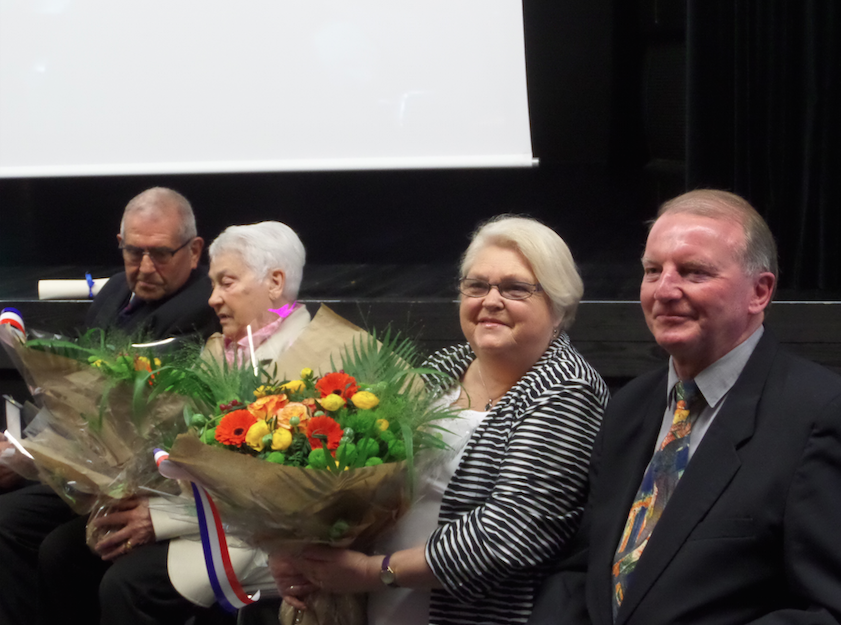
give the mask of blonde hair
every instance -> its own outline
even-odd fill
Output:
[[[510,215],[501,215],[488,220],[475,231],[469,245],[462,258],[460,268],[461,278],[465,277],[480,251],[490,245],[512,248],[520,252],[530,264],[538,282],[551,301],[553,312],[560,322],[560,329],[564,331],[572,327],[579,302],[583,294],[583,283],[568,246],[555,231],[532,218]]]

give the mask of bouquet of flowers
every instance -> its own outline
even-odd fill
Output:
[[[435,466],[435,450],[447,447],[436,432],[435,420],[454,417],[449,409],[436,406],[434,397],[426,392],[420,376],[444,374],[416,367],[417,353],[411,342],[387,334],[379,341],[323,307],[295,344],[298,352],[276,362],[279,372],[300,365],[301,354],[308,354],[311,362],[325,364],[325,352],[333,352],[319,375],[315,366],[302,368],[296,378],[261,379],[249,397],[215,396],[216,403],[197,406],[189,421],[194,431],[178,437],[167,460],[185,471],[210,494],[228,531],[265,550],[293,549],[313,541],[363,549],[402,515],[411,503],[416,474]],[[315,610],[322,622],[345,623],[352,610],[335,596],[318,600],[330,604]],[[207,389],[223,389],[219,381],[206,384]],[[326,331],[331,324],[341,331]]]
[[[178,432],[185,430],[182,417],[185,399],[168,392],[181,378],[180,368],[171,364],[175,356],[157,353],[156,347],[138,343],[139,337],[132,338],[116,332],[90,330],[75,341],[60,336],[31,332],[27,338],[4,327],[0,332],[0,340],[24,377],[35,400],[42,409],[21,444],[33,458],[41,481],[50,486],[78,513],[85,514],[92,511],[100,501],[131,496],[142,487],[172,489],[171,482],[161,479],[151,458],[151,449],[175,438]]]

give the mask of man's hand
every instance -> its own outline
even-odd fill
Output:
[[[105,514],[92,520],[93,527],[110,533],[95,545],[94,550],[100,555],[103,560],[112,560],[144,544],[150,543],[155,541],[154,531],[148,505],[148,499],[144,497],[134,497],[123,500],[118,500],[111,506]]]
[[[0,433],[0,457],[5,458],[4,462],[0,464],[0,491],[4,491],[12,489],[24,482],[24,478],[11,468],[19,463],[26,463],[31,464],[31,461],[20,454],[10,442],[6,441],[4,436]]]

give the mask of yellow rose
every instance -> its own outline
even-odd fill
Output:
[[[280,388],[287,392],[296,392],[304,390],[305,386],[304,382],[301,380],[293,380],[283,384]]]
[[[249,428],[246,434],[246,443],[253,449],[259,452],[264,450],[263,437],[271,432],[268,423],[263,420],[259,420]]]
[[[388,421],[384,419],[379,419],[375,422],[375,426],[381,431],[384,431],[388,429],[389,425]]]
[[[325,397],[320,400],[321,405],[323,409],[332,412],[338,410],[343,407],[346,403],[345,399],[339,395],[331,393]]]
[[[367,410],[375,408],[379,403],[379,399],[372,393],[368,391],[359,391],[350,398],[354,405],[360,409]]]
[[[312,377],[314,371],[310,368],[303,368],[300,373],[302,379]]]
[[[287,449],[291,444],[293,439],[291,431],[284,428],[279,428],[273,432],[271,448],[276,451],[282,451]]]

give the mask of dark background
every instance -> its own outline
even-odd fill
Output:
[[[202,236],[209,242],[227,225],[275,218],[291,225],[306,244],[309,264],[373,263],[380,264],[455,263],[471,231],[481,219],[503,212],[529,213],[553,227],[567,240],[587,279],[585,297],[634,297],[645,226],[660,202],[689,188],[712,186],[733,190],[747,197],[766,216],[781,246],[783,291],[805,297],[825,297],[841,292],[841,252],[835,243],[841,236],[841,147],[839,81],[841,58],[838,8],[835,0],[525,0],[526,56],[533,145],[539,168],[511,169],[130,176],[0,180],[0,267],[75,265],[83,267],[120,265],[115,238],[124,204],[139,191],[158,185],[173,187],[192,200]]]

